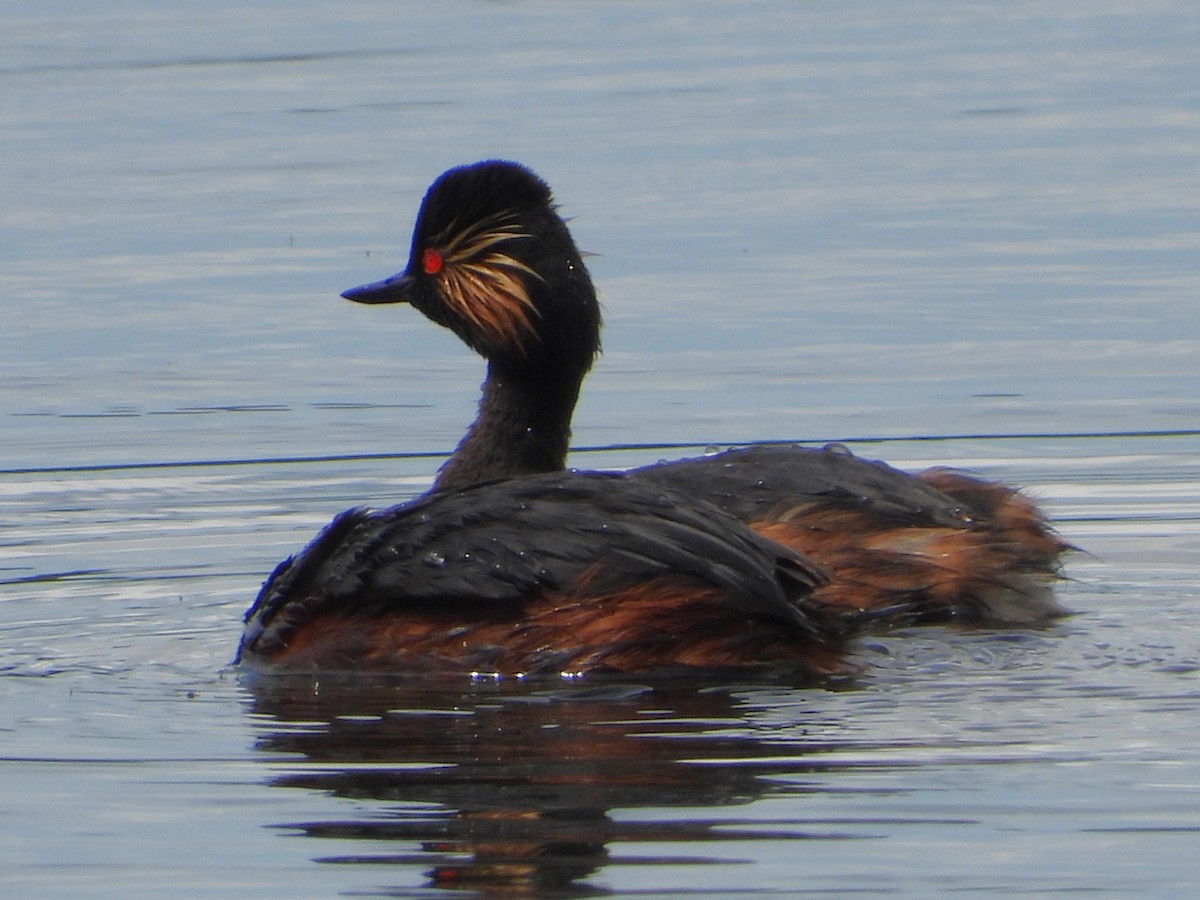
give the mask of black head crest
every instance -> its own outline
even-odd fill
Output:
[[[455,331],[471,347],[494,363],[511,366],[558,364],[587,367],[599,348],[600,312],[592,283],[565,222],[558,216],[549,186],[529,169],[514,162],[491,160],[451,169],[439,177],[427,191],[416,222],[407,274],[414,282],[409,301],[429,318]]]

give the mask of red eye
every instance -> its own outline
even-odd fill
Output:
[[[439,272],[443,266],[443,258],[440,252],[432,248],[428,248],[423,251],[422,258],[422,268],[426,275],[433,275]]]

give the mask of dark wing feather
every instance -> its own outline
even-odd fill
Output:
[[[752,615],[777,618],[810,634],[823,633],[804,610],[803,600],[824,576],[801,556],[759,536],[720,510],[663,486],[603,473],[559,473],[486,483],[430,495],[404,505],[374,512],[351,510],[338,516],[308,547],[275,570],[248,614],[241,652],[262,652],[303,622],[326,611],[385,612],[430,605],[511,603],[541,591],[570,591],[585,583],[589,594],[603,594],[663,577],[728,591],[731,606]]]
[[[777,508],[784,497],[789,507],[807,503],[854,507],[885,517],[897,524],[962,527],[970,525],[970,514],[959,502],[909,474],[880,462],[857,457],[838,444],[815,449],[793,445],[760,445],[707,456],[642,467],[627,473],[637,480],[674,489],[710,502],[742,520],[759,520],[786,513],[786,509]]]

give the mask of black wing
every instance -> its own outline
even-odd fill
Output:
[[[970,515],[957,501],[910,474],[897,470],[882,462],[857,457],[838,444],[815,449],[793,445],[759,445],[708,456],[662,463],[631,470],[628,474],[636,480],[676,490],[707,501],[743,520],[756,519],[785,511],[777,508],[782,500],[789,506],[806,503],[851,506],[884,516],[901,524],[941,525],[960,528],[970,524]]]
[[[307,548],[275,569],[247,614],[242,650],[258,651],[317,614],[330,611],[392,611],[432,604],[513,602],[541,591],[569,590],[586,578],[589,591],[598,595],[661,576],[727,590],[731,603],[753,615],[774,617],[811,634],[825,634],[804,609],[803,600],[825,577],[805,558],[757,535],[717,508],[662,486],[612,474],[570,472],[497,481],[423,497],[411,503],[379,511],[350,510],[337,517]]]

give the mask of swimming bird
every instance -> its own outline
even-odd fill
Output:
[[[829,577],[805,603],[809,610],[825,607],[832,617],[854,611],[893,623],[954,622],[995,625],[1034,623],[1065,614],[1052,593],[1063,553],[1072,548],[1056,534],[1035,504],[1017,489],[941,467],[910,474],[854,455],[842,446],[767,445],[647,466],[628,472],[629,479],[719,507],[761,535],[813,560]],[[360,304],[409,303],[437,324],[447,327],[488,361],[478,418],[436,478],[434,492],[453,490],[483,479],[562,470],[566,462],[572,414],[581,384],[600,348],[601,313],[592,281],[546,182],[514,161],[490,160],[445,171],[428,190],[417,216],[407,268],[396,276],[346,291],[343,296]]]

